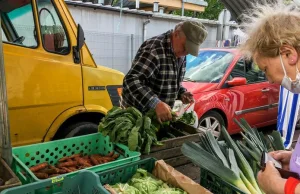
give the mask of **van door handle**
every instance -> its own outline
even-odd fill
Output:
[[[265,88],[260,91],[264,92],[269,92],[271,90],[269,88]]]

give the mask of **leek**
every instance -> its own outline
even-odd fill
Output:
[[[213,135],[211,131],[206,131],[205,134],[212,148],[212,150],[214,154],[215,155],[220,159],[225,167],[229,168],[229,165],[227,160],[225,156],[221,150],[217,142],[217,141]]]
[[[258,149],[256,145],[247,137],[242,133],[241,134],[245,140],[247,144],[250,148],[258,157],[259,158],[258,161],[260,160],[262,152],[261,153],[260,149]]]
[[[263,133],[261,132],[259,132],[259,135],[262,141],[264,147],[266,151],[264,152],[268,152],[268,147],[266,141],[266,140]]]
[[[251,128],[247,122],[243,119],[241,119],[241,123],[235,119],[234,118],[234,122],[238,124],[241,128],[247,135],[256,145],[261,151],[267,151],[264,147],[262,142],[261,142],[260,138],[257,131],[256,133],[255,130]]]
[[[231,166],[231,168],[235,173],[239,175],[239,176],[246,186],[251,193],[257,193],[257,191],[256,190],[246,178],[243,174],[241,170],[239,168],[235,157],[234,152],[233,150],[229,148],[229,158]]]
[[[281,135],[279,131],[272,131],[271,136],[273,137],[274,141],[273,140],[274,144],[274,150],[285,150],[285,149]]]
[[[234,185],[240,189],[242,191],[246,193],[251,193],[247,188],[243,181],[241,179],[238,174],[237,174],[229,168],[228,168],[224,166],[223,165],[221,161],[215,159],[210,153],[206,151],[197,144],[193,142],[185,142],[181,148],[182,153],[187,157],[194,163],[200,167],[214,174],[219,177],[223,180]]]
[[[256,190],[245,176],[241,170],[240,171],[240,175],[241,179],[244,183],[248,189],[252,194],[256,194],[257,192],[257,190]],[[260,189],[259,192],[261,192]]]
[[[243,154],[245,158],[249,159],[248,154],[250,154],[251,158],[252,158],[257,161],[260,161],[261,155],[258,155],[257,153],[250,149],[246,146],[238,141],[237,140],[237,144],[239,148],[243,148],[239,150],[243,153],[245,152],[249,153],[245,155],[246,154]]]
[[[257,183],[250,165],[249,164],[237,146],[228,133],[224,126],[222,126],[221,131],[222,134],[228,144],[231,149],[233,149],[236,155],[237,161],[239,162],[239,166],[245,176],[257,191],[257,194],[261,194],[260,189]]]

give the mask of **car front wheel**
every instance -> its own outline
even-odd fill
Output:
[[[211,112],[208,112],[199,119],[198,129],[203,132],[210,130],[211,130],[213,134],[216,139],[220,139],[221,129],[222,125],[225,126],[225,123],[223,118],[218,112],[214,111],[209,111]]]

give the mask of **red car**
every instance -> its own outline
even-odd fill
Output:
[[[251,126],[260,127],[275,124],[277,119],[279,92],[279,85],[269,83],[266,78],[264,73],[250,60],[244,60],[237,49],[229,49],[221,48],[219,49],[204,49],[200,51],[198,57],[187,56],[187,68],[184,81],[183,86],[193,93],[195,101],[195,110],[199,119],[198,130],[213,130],[215,136],[219,137],[221,124],[226,126],[230,134],[238,133],[240,129],[236,124],[233,119],[245,118]]]

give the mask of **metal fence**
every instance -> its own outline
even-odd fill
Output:
[[[96,32],[89,31],[85,31],[86,42],[92,54],[94,59],[98,65],[102,65],[108,67],[118,70],[126,74],[131,65],[131,61],[132,61],[139,47],[142,43],[142,36],[135,35],[131,34],[116,34]]]
[[[130,68],[133,60],[141,44],[143,43],[142,36],[138,35],[130,34],[124,34],[108,33],[92,31],[85,31],[86,42],[92,54],[94,59],[97,64],[118,70],[126,74]],[[24,45],[28,46],[32,46],[37,44],[33,34],[33,27],[20,25],[16,28],[24,33],[23,34],[26,38],[23,43]],[[216,41],[209,39],[202,44],[202,47],[216,47]],[[2,37],[5,42],[6,38],[2,33]],[[150,38],[149,36],[145,38]]]
[[[127,73],[131,66],[131,63],[135,56],[141,44],[143,43],[142,36],[135,35],[131,34],[119,34],[105,33],[89,31],[85,31],[86,42],[92,54],[94,59],[98,65],[109,67],[120,71],[124,73]],[[202,47],[216,47],[216,40],[206,40],[202,45]]]

